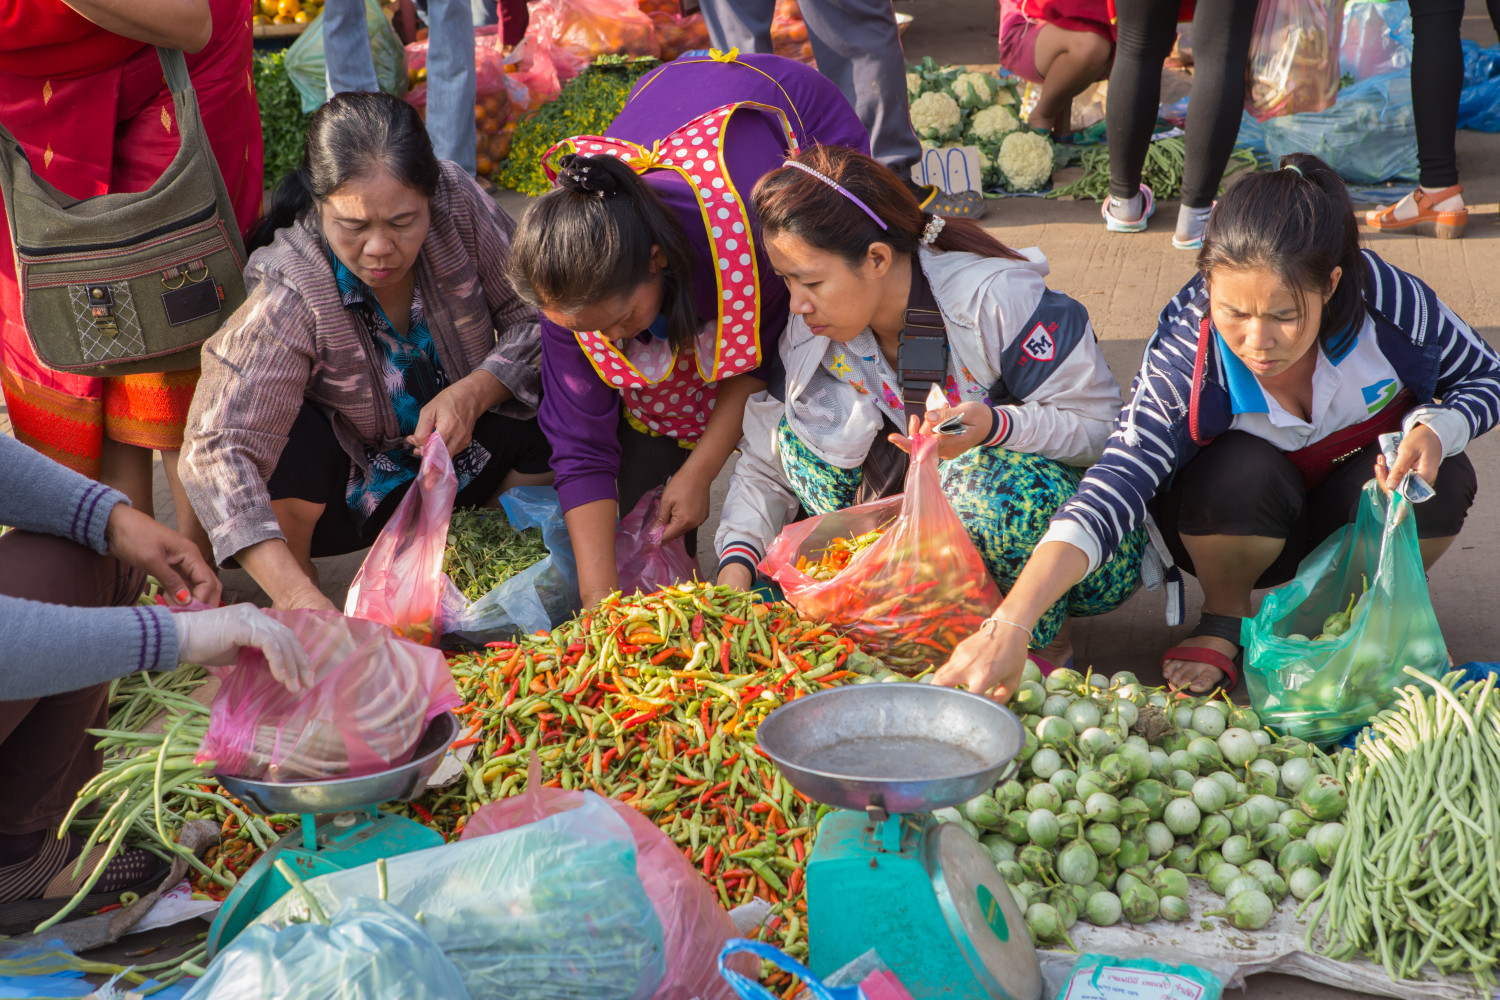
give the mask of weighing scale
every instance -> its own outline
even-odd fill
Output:
[[[284,835],[244,874],[226,898],[208,933],[207,946],[210,959],[261,913],[278,901],[291,887],[274,867],[276,860],[285,860],[302,879],[372,863],[380,859],[443,845],[442,835],[416,822],[377,810],[379,803],[409,800],[420,795],[460,730],[456,717],[447,711],[429,721],[410,761],[391,770],[359,777],[292,782],[260,781],[220,774],[216,776],[222,787],[258,815],[301,813],[300,829]]]
[[[1025,732],[1016,716],[991,699],[945,687],[907,683],[856,685],[824,691],[789,702],[766,718],[757,731],[757,742],[795,789],[816,801],[840,808],[822,818],[806,868],[810,969],[822,979],[874,947],[915,998],[952,997],[1039,1000],[1044,984],[1029,933],[1012,895],[987,851],[960,826],[935,822],[930,810],[958,804],[995,787],[1021,750]]]

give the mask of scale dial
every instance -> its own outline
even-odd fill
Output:
[[[979,983],[997,1000],[1040,1000],[1044,985],[1035,950],[1023,918],[1005,881],[999,874],[988,852],[957,824],[940,824],[928,829],[925,846],[925,864],[942,911],[955,940]]]

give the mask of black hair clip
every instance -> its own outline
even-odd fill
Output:
[[[619,187],[617,180],[607,170],[594,166],[591,162],[592,158],[576,154],[568,154],[559,160],[558,180],[561,186],[574,193],[596,194],[602,198],[618,193]]]

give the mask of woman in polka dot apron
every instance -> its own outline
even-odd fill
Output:
[[[709,488],[740,440],[745,399],[765,388],[787,316],[787,292],[766,261],[749,195],[756,182],[801,147],[826,142],[868,151],[868,135],[838,89],[808,66],[773,56],[738,56],[732,53],[673,61],[643,79],[604,136],[577,136],[550,150],[545,161],[558,186],[524,212],[513,243],[512,272],[517,289],[542,311],[543,396],[538,419],[552,446],[556,483],[579,562],[580,590],[586,606],[597,602],[619,585],[614,556],[615,525],[647,492],[666,483],[659,516],[667,540],[687,534],[690,547],[709,509]]]
[[[1085,308],[1046,286],[1047,262],[1038,250],[1013,251],[970,222],[926,216],[908,190],[871,158],[842,149],[814,147],[763,179],[753,195],[769,260],[789,288],[791,317],[779,349],[785,372],[783,393],[760,392],[747,402],[742,445],[716,538],[720,561],[719,582],[747,588],[768,545],[798,513],[821,514],[855,505],[863,494],[900,492],[899,477],[887,488],[871,455],[888,440],[901,447],[910,412],[924,396],[942,395],[945,405],[924,410],[928,428],[959,418],[958,432],[942,436],[940,475],[945,492],[1002,592],[1009,589],[1058,508],[1074,493],[1085,468],[1098,459],[1119,406],[1119,388],[1103,359]],[[1137,587],[1143,536],[1137,531],[1115,556],[1059,600],[1035,626],[1032,646],[1042,660],[1062,666],[1072,657],[1065,624],[1069,616],[1102,614],[1120,605]],[[932,353],[927,363],[914,363],[914,346]]]

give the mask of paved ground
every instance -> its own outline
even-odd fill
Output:
[[[1089,308],[1109,362],[1121,384],[1129,383],[1159,307],[1192,275],[1192,255],[1171,248],[1170,231],[1177,205],[1164,202],[1150,231],[1133,237],[1105,234],[1095,204],[1019,198],[994,202],[984,225],[1013,246],[1042,246],[1052,263],[1051,285],[1080,299]],[[1467,238],[1454,242],[1366,234],[1368,244],[1396,265],[1423,276],[1457,314],[1467,319],[1492,342],[1500,343],[1500,162],[1500,136],[1464,132],[1459,135],[1460,168],[1472,209]],[[1500,434],[1478,439],[1469,451],[1480,473],[1480,496],[1457,547],[1441,562],[1431,581],[1433,600],[1455,659],[1491,659],[1500,654],[1500,626],[1491,610],[1500,603],[1500,581],[1491,564],[1500,542]],[[898,7],[917,18],[905,40],[910,61],[931,54],[941,62],[994,67],[996,23],[993,0],[898,0]],[[1077,631],[1079,661],[1108,670],[1133,669],[1145,678],[1160,677],[1156,661],[1175,635],[1163,626],[1161,596],[1143,592],[1112,614],[1084,622]],[[1266,1000],[1318,999],[1354,996],[1289,977],[1253,976],[1245,995]],[[324,588],[338,604],[361,555],[321,561]],[[1471,0],[1464,34],[1486,45],[1496,41],[1481,4]],[[266,601],[245,573],[225,572],[226,591],[240,599]],[[1163,89],[1170,99],[1187,91],[1185,77],[1169,73]],[[525,206],[525,198],[507,192],[500,201],[515,215]],[[171,503],[158,469],[158,505],[167,512]],[[711,538],[718,504],[703,535]],[[722,498],[726,476],[718,483],[717,497]],[[9,430],[0,408],[0,430]]]

